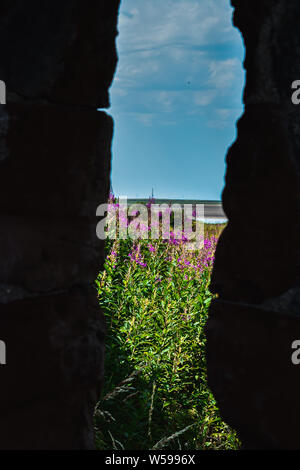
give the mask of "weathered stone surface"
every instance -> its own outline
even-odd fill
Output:
[[[90,0],[86,2],[79,0],[54,0],[50,1],[30,0],[25,2],[21,0],[2,0],[0,8],[0,35],[1,53],[0,76],[6,83],[10,101],[21,98],[25,100],[32,99],[61,104],[71,104],[103,108],[109,106],[108,89],[112,81],[117,59],[114,39],[117,33],[117,19],[119,0]]]
[[[87,284],[94,280],[100,265],[103,260],[102,255],[103,242],[96,238],[96,231],[91,229],[97,225],[97,218],[77,217],[62,218],[23,216],[0,216],[1,229],[0,234],[0,286],[3,284],[21,287],[36,295],[53,291],[65,290],[77,284]]]
[[[223,416],[238,432],[245,448],[299,448],[297,423],[300,416],[300,408],[297,392],[300,387],[300,371],[291,361],[291,343],[300,337],[300,253],[299,249],[300,193],[300,107],[291,104],[292,82],[300,78],[300,39],[298,21],[300,14],[300,5],[298,1],[262,0],[259,4],[243,0],[231,0],[235,8],[234,23],[242,32],[246,48],[245,64],[247,79],[244,95],[245,111],[238,124],[238,138],[227,154],[226,185],[223,194],[223,206],[229,222],[218,244],[211,288],[219,297],[211,306],[207,330],[207,351],[209,384],[216,397]]]
[[[98,112],[97,107],[108,107],[108,91],[116,66],[115,41],[119,0],[81,1],[36,1],[2,0],[0,7],[0,40],[3,46],[0,68],[0,79],[5,80],[7,88],[7,105],[0,107],[0,337],[7,345],[7,365],[0,365],[0,449],[93,449],[93,412],[103,379],[105,323],[98,306],[94,281],[104,259],[103,243],[96,238],[96,208],[107,200],[110,184],[111,143],[113,131],[112,119],[105,112]]]
[[[213,304],[210,321],[207,329],[209,346],[208,350],[209,380],[225,421],[237,429],[239,436],[244,447],[258,449],[299,449],[299,436],[297,430],[299,423],[299,367],[293,365],[291,359],[292,351],[290,346],[295,339],[300,337],[300,322],[297,316],[269,311],[250,305],[216,300]]]
[[[238,124],[238,138],[229,151],[227,158],[226,186],[223,193],[223,208],[230,222],[222,235],[217,253],[212,284],[223,299],[247,301],[257,303],[267,298],[278,295],[288,289],[295,279],[297,266],[298,240],[298,232],[295,224],[299,208],[298,195],[298,179],[292,159],[292,151],[290,143],[294,136],[287,129],[292,120],[285,108],[278,105],[246,105],[245,112]],[[299,116],[295,115],[295,122],[299,122]]]
[[[17,215],[26,215],[59,217],[84,216],[94,217],[101,193],[108,193],[110,185],[109,180],[111,151],[110,147],[113,131],[112,118],[105,113],[94,110],[73,107],[38,105],[9,104],[0,108],[0,123],[5,123],[6,133],[4,140],[6,147],[1,163],[0,180],[0,214]],[[14,175],[12,179],[7,177],[8,174]]]
[[[93,444],[93,425],[92,420],[94,404],[98,398],[103,377],[104,341],[104,328],[103,319],[97,305],[94,289],[81,286],[75,286],[66,293],[51,293],[47,295],[38,295],[32,299],[21,300],[1,305],[0,315],[1,329],[1,338],[7,343],[7,365],[1,368],[1,401],[0,405],[1,425],[1,449],[65,449],[90,448]]]

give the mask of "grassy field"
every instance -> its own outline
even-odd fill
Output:
[[[186,249],[184,240],[173,237],[169,240],[124,240],[106,241],[107,256],[104,270],[98,275],[97,284],[99,302],[106,316],[108,330],[106,343],[105,384],[95,412],[96,445],[98,449],[180,449],[185,450],[208,449],[237,449],[239,444],[236,434],[221,419],[213,396],[207,386],[204,329],[212,296],[209,290],[210,275],[214,259],[214,253],[218,237],[225,225],[205,225],[204,248],[197,252]]]

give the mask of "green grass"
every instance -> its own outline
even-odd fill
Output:
[[[150,242],[146,240],[107,241],[107,257],[104,269],[97,279],[99,302],[107,320],[107,329],[105,371],[105,384],[95,412],[96,445],[98,449],[179,449],[186,450],[209,449],[236,449],[240,447],[236,433],[222,421],[214,398],[207,385],[204,329],[212,296],[209,290],[210,277],[216,241],[223,226],[206,226],[206,247],[198,253],[186,251],[184,243],[173,244],[157,240]]]

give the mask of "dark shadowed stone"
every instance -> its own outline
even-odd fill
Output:
[[[109,178],[111,153],[110,148],[113,132],[112,118],[105,113],[96,110],[39,105],[8,104],[0,107],[0,121],[7,131],[2,141],[6,146],[6,157],[0,164],[0,213],[11,215],[31,215],[45,217],[87,216],[94,217],[101,200],[101,194],[107,194],[110,186]],[[13,179],[7,177],[11,174]]]
[[[207,355],[209,384],[217,399],[223,418],[236,429],[245,448],[300,448],[298,437],[300,369],[291,362],[293,340],[300,339],[300,255],[299,247],[300,231],[300,107],[292,104],[292,82],[300,78],[300,38],[299,29],[300,3],[296,0],[263,0],[258,3],[247,0],[231,0],[235,8],[234,23],[242,32],[246,48],[245,66],[247,77],[244,95],[245,111],[238,123],[238,135],[227,156],[226,185],[223,194],[223,206],[229,222],[218,243],[211,285],[211,290],[220,297],[212,303],[207,328]]]
[[[300,381],[299,366],[293,365],[291,360],[292,352],[291,345],[294,340],[300,338],[300,322],[298,317],[264,310],[250,305],[215,300],[212,304],[210,320],[207,328],[208,340],[208,378],[225,421],[237,430],[244,447],[258,449],[299,449],[299,436],[297,430],[299,424],[300,408],[299,397]]]
[[[117,59],[115,40],[117,33],[117,19],[119,0],[90,0],[86,2],[79,0],[53,0],[49,1],[33,0],[1,0],[0,13],[0,39],[1,49],[0,78],[6,82],[9,99],[39,100],[50,102],[105,108],[109,106],[108,90],[113,78]]]
[[[0,6],[0,40],[1,44],[0,79],[6,82],[8,104],[0,107],[0,340],[6,342],[7,364],[0,366],[0,449],[89,449],[94,447],[93,414],[103,381],[105,320],[98,306],[95,279],[103,264],[104,257],[103,242],[96,238],[96,208],[107,201],[110,185],[111,146],[113,131],[112,119],[105,113],[96,111],[98,107],[107,107],[109,103],[108,92],[115,70],[117,60],[115,43],[119,0],[64,0],[38,1],[2,0]]]
[[[238,123],[238,138],[228,152],[227,161],[226,186],[223,193],[223,208],[230,222],[221,237],[216,256],[215,267],[212,279],[212,287],[223,299],[240,300],[258,303],[274,295],[278,295],[290,287],[296,278],[298,245],[298,233],[295,225],[299,205],[298,196],[298,178],[292,158],[288,158],[291,151],[289,139],[293,139],[288,129],[289,119],[284,110],[277,105],[248,105],[243,116]]]
[[[93,282],[103,261],[103,242],[97,239],[95,229],[91,234],[91,227],[95,227],[98,222],[96,218],[79,217],[75,218],[69,217],[65,218],[0,216],[1,229],[0,234],[0,285],[4,284],[21,287],[35,295],[68,289],[77,284],[86,284]]]
[[[93,444],[93,406],[97,399],[103,378],[104,338],[104,323],[98,308],[93,288],[74,287],[69,293],[52,295],[12,302],[1,306],[0,320],[1,324],[1,339],[7,343],[7,366],[1,367],[1,399],[0,404],[1,426],[1,449],[41,449],[45,448],[62,449],[91,448]]]

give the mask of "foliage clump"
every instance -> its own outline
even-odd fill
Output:
[[[108,331],[106,341],[105,384],[95,414],[96,441],[98,449],[179,449],[186,450],[209,449],[238,449],[239,442],[235,434],[220,417],[215,400],[207,385],[204,329],[212,296],[209,290],[210,278],[218,236],[225,225],[205,225],[204,247],[198,251],[186,250],[184,239],[178,240],[171,234],[170,240],[110,240],[106,242],[107,256],[104,268],[96,280],[100,305],[106,317]]]

